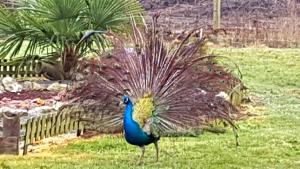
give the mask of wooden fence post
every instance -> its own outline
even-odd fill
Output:
[[[213,14],[213,29],[218,29],[220,28],[221,20],[221,0],[212,0],[214,1]]]
[[[0,138],[0,154],[10,154],[19,155],[19,151],[20,133],[21,126],[20,124],[20,120],[19,115],[8,112],[4,112],[3,115],[3,136],[4,137]]]
[[[28,119],[26,123],[22,125],[22,129],[25,129],[25,135],[21,138],[21,133],[20,114],[16,114],[8,112],[4,112],[3,115],[3,137],[0,137],[0,154],[10,154],[19,155],[20,147],[20,142],[24,140],[23,155],[26,155],[28,151],[28,146],[36,141],[49,137],[55,136],[66,133],[72,131],[76,131],[78,137],[82,134],[84,130],[84,124],[78,120],[80,114],[76,113],[75,117],[71,117],[70,113],[66,113],[64,112],[61,114],[56,113],[32,118]]]

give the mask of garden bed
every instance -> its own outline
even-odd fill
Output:
[[[25,125],[29,119],[49,114],[57,113],[58,109],[64,104],[61,100],[60,94],[59,93],[65,89],[68,83],[65,82],[61,83],[50,81],[41,80],[29,81],[24,80],[22,81],[18,81],[15,79],[8,77],[0,79],[0,137],[2,136],[3,128],[3,113],[8,112],[19,116],[21,125]],[[24,128],[21,132],[21,136],[25,135]]]

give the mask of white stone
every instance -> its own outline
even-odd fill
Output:
[[[53,110],[53,107],[47,106],[43,106],[41,107],[36,107],[28,111],[28,114],[31,115],[37,116],[40,115],[44,114]]]
[[[4,88],[5,88],[5,90],[12,92],[21,92],[23,87],[16,81],[16,79],[10,77],[6,77],[2,79],[2,83]]]
[[[24,90],[31,90],[32,88],[32,82],[26,81],[23,83],[23,86]]]
[[[1,83],[0,84],[0,94],[5,92],[5,90]]]
[[[45,88],[40,84],[34,82],[26,81],[23,83],[23,89],[26,90],[44,90]]]
[[[26,114],[27,112],[27,110],[21,109],[16,109],[8,107],[0,107],[0,113],[9,112],[9,113],[18,114]]]
[[[68,85],[66,84],[54,83],[50,85],[47,87],[47,90],[52,91],[62,91],[66,89]]]
[[[54,106],[54,108],[56,111],[60,109],[59,108],[63,106],[63,103],[61,102],[55,102],[53,108]]]

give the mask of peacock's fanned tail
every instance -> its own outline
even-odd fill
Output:
[[[191,41],[192,30],[178,46],[166,46],[163,41],[156,28],[156,23],[157,17],[154,16],[152,28],[147,27],[143,30],[139,29],[133,19],[133,40],[135,44],[134,50],[127,50],[121,39],[114,36],[110,37],[115,47],[111,55],[90,61],[89,60],[88,76],[85,84],[73,91],[74,96],[79,96],[78,99],[97,99],[101,102],[105,102],[109,105],[109,101],[119,99],[120,95],[126,95],[131,98],[135,105],[135,119],[144,127],[150,124],[151,132],[160,134],[173,131],[182,131],[187,129],[203,127],[209,125],[214,120],[218,119],[226,122],[235,128],[232,115],[237,113],[237,109],[230,103],[223,98],[215,96],[219,91],[229,90],[228,87],[239,81],[228,72],[214,64],[213,59],[217,56],[205,56],[199,49],[205,45],[205,37],[198,38],[197,40]],[[110,105],[112,111],[119,111],[122,117],[122,112],[118,106]],[[84,67],[81,67],[82,70],[88,70]]]

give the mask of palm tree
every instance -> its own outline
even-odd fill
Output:
[[[17,5],[18,7],[14,10],[3,7],[0,8],[0,37],[2,41],[0,45],[0,58],[9,57],[21,63],[31,60],[38,55],[40,59],[54,60],[58,59],[62,63],[63,70],[66,75],[76,65],[77,59],[91,52],[106,48],[108,43],[103,33],[97,34],[83,41],[81,39],[85,32],[96,32],[93,30],[102,30],[99,32],[111,31],[116,33],[125,32],[130,24],[130,18],[140,16],[142,9],[137,0],[20,0]]]

